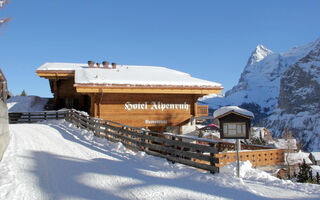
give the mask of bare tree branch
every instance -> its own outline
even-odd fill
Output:
[[[5,4],[7,4],[11,1],[9,0],[0,0],[0,8],[3,8]]]

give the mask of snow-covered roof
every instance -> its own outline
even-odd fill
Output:
[[[214,118],[218,118],[230,112],[231,114],[231,112],[238,113],[238,114],[253,118],[254,116],[255,115],[251,112],[247,110],[240,108],[237,106],[225,106],[220,108],[214,112]]]
[[[69,70],[73,70],[85,68],[88,68],[88,66],[87,64],[71,63],[46,63],[42,65],[36,70],[52,71]]]
[[[297,146],[296,139],[277,139],[274,143],[275,147],[279,149],[287,149],[296,150],[297,148]]]
[[[201,87],[215,88],[222,89],[222,85],[218,83],[200,79],[192,77],[189,74],[182,72],[166,68],[167,67],[147,66],[119,65],[117,65],[116,69],[96,68],[88,68],[87,64],[65,63],[46,63],[40,67],[36,70],[52,71],[71,70],[75,70],[75,84],[98,84],[109,85],[113,84],[118,85],[124,85],[159,86],[157,85],[166,86],[178,86]]]
[[[316,175],[318,172],[320,175],[320,166],[316,165],[311,165],[311,169],[312,169],[313,176],[317,176]]]
[[[217,87],[221,87],[221,84],[191,77],[189,74],[184,73],[166,68],[162,67],[144,66],[117,66],[117,69],[102,69],[98,68],[82,69],[77,69],[75,73],[75,84],[118,84],[123,85],[127,84],[134,85],[148,85],[187,86],[194,86]]]
[[[311,152],[311,154],[312,154],[316,161],[320,161],[320,152]]]
[[[262,137],[263,139],[265,135],[265,128],[263,127],[252,127],[253,131],[249,134],[251,134],[251,137],[258,138]]]
[[[289,164],[291,165],[302,164],[303,162],[304,159],[306,163],[307,164],[312,164],[311,160],[309,158],[309,153],[305,153],[305,152],[300,151],[296,153],[289,153],[288,158]],[[285,162],[287,165],[287,153],[285,153]]]

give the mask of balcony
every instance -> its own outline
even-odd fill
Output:
[[[197,108],[196,116],[198,117],[201,116],[208,116],[208,105],[198,105]]]

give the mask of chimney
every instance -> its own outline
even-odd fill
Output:
[[[94,61],[88,61],[88,67],[90,68],[94,68]]]
[[[100,63],[96,63],[97,68],[100,68]]]
[[[112,63],[112,69],[116,69],[116,63]]]
[[[103,68],[109,68],[109,62],[105,61],[102,62]]]

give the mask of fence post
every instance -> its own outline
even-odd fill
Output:
[[[215,165],[216,163],[215,159],[216,161],[215,154],[215,153],[210,152],[210,166],[217,166]],[[211,143],[209,143],[209,145],[211,148],[215,148],[216,150],[215,144]],[[212,174],[216,172],[212,171],[210,171],[211,174],[212,172]]]
[[[69,116],[70,110],[68,110],[65,114],[64,112],[64,116],[65,120],[69,122]]]
[[[44,120],[47,120],[47,114],[48,113],[44,112]]]
[[[150,140],[146,139],[143,141],[147,144],[150,142],[148,141]],[[149,136],[149,131],[148,133],[146,130],[145,135]],[[144,150],[149,151],[149,148],[147,147],[144,148],[146,149]]]
[[[28,121],[30,124],[31,120],[31,113],[29,111],[28,116]]]
[[[106,137],[109,138],[111,138],[111,135],[107,133],[110,131],[107,129],[110,129],[106,127],[109,125],[109,122],[106,121],[105,124],[105,128],[104,132]]]
[[[86,125],[87,127],[86,128],[90,130],[90,117],[88,116],[86,116]]]
[[[99,132],[100,126],[100,120],[98,119],[99,120],[94,120],[94,130],[95,136],[96,134],[99,138],[100,136],[100,130]]]
[[[73,123],[72,119],[73,115],[73,110],[69,110],[68,114],[69,122],[72,123]]]

